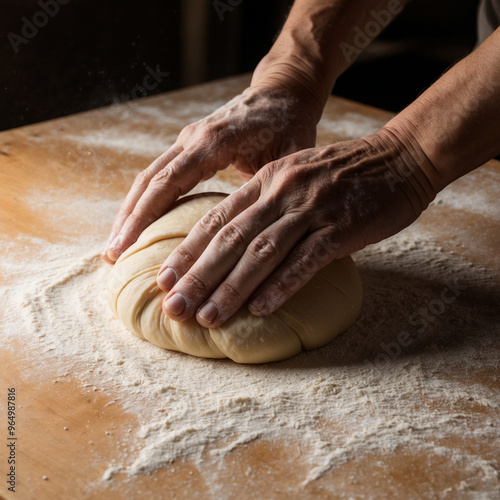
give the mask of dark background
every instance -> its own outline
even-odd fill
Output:
[[[55,0],[0,0],[0,75],[1,101],[0,130],[16,127],[105,105],[252,70],[269,48],[283,23],[291,3],[286,0],[245,0],[221,16],[211,0],[176,0],[143,2],[99,0],[65,0],[62,6]],[[444,70],[474,47],[477,0],[413,0],[396,20],[338,81],[333,93],[394,111],[400,110],[436,79]],[[35,17],[40,27],[20,44],[16,53],[7,35],[22,35],[23,26]],[[144,77],[157,67],[166,75],[144,89]],[[44,17],[41,2],[51,6],[59,12]]]

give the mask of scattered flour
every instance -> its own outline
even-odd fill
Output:
[[[153,471],[179,459],[188,458],[196,464],[213,498],[222,498],[216,471],[208,466],[222,460],[243,445],[259,439],[298,444],[303,462],[308,463],[308,473],[296,479],[296,487],[309,483],[345,463],[371,453],[388,454],[404,446],[454,463],[466,479],[455,488],[466,490],[472,477],[488,491],[500,492],[498,462],[485,459],[464,447],[443,446],[443,440],[451,438],[486,441],[498,439],[500,428],[498,387],[484,383],[487,373],[499,373],[498,286],[494,287],[493,270],[480,268],[454,253],[446,252],[417,224],[378,245],[372,246],[354,256],[364,282],[364,310],[355,325],[324,348],[308,352],[283,362],[257,366],[236,364],[228,360],[206,360],[160,349],[130,334],[106,307],[105,290],[109,269],[98,257],[120,201],[82,199],[64,192],[33,196],[33,208],[47,210],[47,217],[59,217],[63,227],[70,215],[64,207],[73,206],[87,220],[97,221],[92,235],[70,230],[58,244],[22,235],[12,241],[0,235],[5,257],[0,263],[1,285],[2,343],[7,350],[19,341],[36,377],[55,377],[69,373],[84,386],[98,388],[139,418],[140,428],[130,430],[136,444],[132,455],[117,449],[115,460],[103,471],[102,482],[107,483],[118,473],[134,475]],[[147,156],[161,154],[172,141],[170,137],[102,130],[88,136],[89,150],[106,148]],[[177,120],[184,123],[213,111],[226,96],[220,95],[208,107],[183,110],[143,104],[133,111],[147,123]],[[381,124],[351,112],[340,119],[321,121],[319,134],[333,133],[349,138],[375,132]],[[432,210],[439,210],[442,204],[455,208],[464,207],[491,215],[496,209],[496,200],[465,198],[453,186],[439,195]],[[214,179],[201,184],[196,191],[232,191],[233,185]],[[68,137],[80,145],[83,136]]]
[[[90,131],[84,138],[80,135],[67,135],[66,138],[71,141],[74,141],[78,148],[85,149],[92,152],[97,148],[106,148],[115,151],[121,151],[126,150],[129,154],[133,154],[138,156],[153,157],[159,156],[166,151],[171,144],[175,141],[176,136],[171,136],[158,134],[155,138],[152,134],[121,131],[115,129],[103,130],[98,130]]]
[[[498,369],[498,325],[494,316],[488,316],[488,300],[482,305],[473,298],[491,285],[490,273],[444,251],[434,242],[422,239],[414,226],[392,238],[358,253],[356,260],[364,281],[365,295],[363,313],[355,325],[329,345],[284,362],[260,366],[241,366],[227,360],[205,360],[162,350],[129,334],[107,309],[104,292],[108,269],[99,259],[102,242],[97,236],[73,237],[73,241],[56,244],[27,237],[2,242],[10,251],[0,265],[5,284],[0,289],[3,314],[3,345],[15,338],[27,346],[24,354],[37,369],[33,372],[50,376],[70,372],[73,376],[110,394],[128,410],[139,416],[142,426],[134,431],[141,445],[133,457],[117,455],[116,462],[103,472],[102,481],[110,480],[118,471],[133,475],[154,470],[185,456],[197,463],[202,474],[207,462],[220,460],[239,446],[259,438],[301,443],[302,458],[310,464],[309,474],[299,480],[306,485],[331,469],[367,452],[390,452],[404,445],[456,461],[466,474],[479,474],[486,485],[498,481],[498,464],[461,450],[432,444],[429,438],[457,436],[482,439],[499,434],[498,411],[483,419],[481,426],[461,410],[471,406],[494,412],[500,407],[499,393],[479,383],[472,386],[461,377],[443,375]],[[436,307],[434,318],[412,324],[410,319],[419,309],[431,311],[442,290],[455,286],[457,299]],[[406,328],[412,341],[404,347],[394,348],[396,335]],[[216,485],[216,477],[205,477],[206,483]],[[90,211],[103,209],[98,204],[86,207]],[[158,408],[167,410],[159,418]]]
[[[318,125],[318,135],[323,134],[329,135],[334,134],[346,140],[358,138],[367,135],[372,134],[379,130],[383,124],[380,120],[372,119],[360,114],[348,112],[338,118],[334,119],[324,116]]]
[[[500,220],[500,205],[497,203],[496,194],[493,190],[485,190],[484,186],[500,185],[500,172],[490,170],[478,172],[473,176],[466,176],[460,179],[455,183],[439,193],[433,203],[437,205],[443,205],[458,210],[490,218],[497,221]]]

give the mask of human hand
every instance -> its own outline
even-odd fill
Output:
[[[229,196],[200,220],[180,246],[169,256],[158,274],[158,285],[168,292],[163,304],[164,312],[173,319],[183,321],[195,315],[201,326],[219,327],[248,300],[251,313],[265,316],[276,310],[320,269],[336,258],[342,257],[394,234],[414,221],[436,194],[421,166],[428,161],[414,150],[408,151],[393,133],[383,130],[365,138],[299,152],[268,164],[257,172],[255,176],[236,192]]]
[[[184,128],[171,148],[137,176],[114,222],[107,245],[102,254],[102,259],[111,264],[135,241],[144,229],[165,213],[178,197],[188,192],[200,182],[213,176],[217,171],[233,164],[247,180],[264,165],[296,151],[313,146],[315,142],[316,128],[319,113],[312,110],[305,99],[300,99],[292,92],[278,86],[265,88],[256,86],[249,88],[209,116]]]

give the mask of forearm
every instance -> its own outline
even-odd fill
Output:
[[[300,94],[302,92],[320,114],[338,76],[355,60],[363,50],[403,8],[408,0],[296,0],[281,33],[268,54],[259,65],[252,81],[252,86],[265,86],[282,85]]]
[[[436,193],[459,177],[476,168],[500,153],[500,29],[497,29],[480,47],[453,67],[415,101],[387,124],[382,131],[394,134],[405,144],[411,145],[416,152],[416,164],[420,165]]]

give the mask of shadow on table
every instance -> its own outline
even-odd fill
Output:
[[[364,294],[362,312],[355,324],[325,347],[303,353],[289,360],[273,365],[282,369],[307,369],[316,367],[364,364],[381,368],[389,365],[402,357],[414,357],[427,353],[444,353],[463,349],[464,354],[474,352],[500,340],[499,330],[498,307],[500,296],[500,288],[492,277],[477,275],[471,277],[471,272],[454,274],[445,278],[422,278],[403,270],[384,270],[358,266],[363,280]]]

